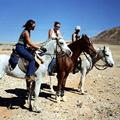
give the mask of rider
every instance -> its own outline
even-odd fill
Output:
[[[74,33],[72,35],[72,42],[74,42],[80,39],[80,35],[79,34],[80,30],[80,26],[76,26],[75,29]],[[75,66],[73,70],[73,74],[78,73],[76,72],[80,72],[79,71],[77,67],[80,62],[81,64],[81,58],[79,57],[75,64]]]
[[[54,23],[54,28],[49,30],[48,33],[48,39],[52,39],[53,40],[57,39],[62,38],[61,32],[60,31],[61,23],[56,21]]]
[[[29,63],[27,67],[26,78],[26,80],[34,80],[35,78],[35,74],[34,76],[35,70],[35,60],[32,54],[30,54],[32,53],[28,51],[28,46],[29,48],[34,50],[39,49],[39,47],[31,42],[30,35],[30,33],[33,29],[34,31],[35,25],[36,25],[34,20],[31,19],[29,20],[24,24],[26,25],[23,25],[24,29],[21,34],[19,38],[18,43],[16,45],[16,50],[20,57],[24,58],[25,60],[29,61]]]
[[[61,32],[60,31],[61,23],[57,21],[55,21],[54,24],[54,28],[50,29],[48,32],[48,39],[51,40],[59,40],[59,38],[62,38]],[[56,62],[56,58],[53,58],[51,62],[48,67],[48,73],[51,77],[52,76],[55,74],[53,73]]]
[[[76,42],[75,41],[80,39],[80,35],[79,34],[80,30],[80,26],[76,26],[75,29],[74,33],[72,35],[72,42]]]

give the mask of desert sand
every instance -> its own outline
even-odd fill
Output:
[[[41,113],[30,112],[27,108],[28,108],[27,105],[24,100],[26,99],[25,94],[26,96],[26,85],[25,80],[21,79],[15,78],[5,75],[3,79],[0,79],[0,120],[120,120],[120,46],[118,45],[107,45],[105,46],[109,46],[112,52],[113,57],[115,64],[113,68],[107,68],[106,70],[100,71],[95,68],[87,75],[85,83],[85,90],[87,93],[87,95],[82,95],[77,91],[77,87],[80,79],[80,73],[73,74],[71,73],[68,78],[65,91],[65,95],[67,99],[67,102],[64,102],[56,103],[54,99],[55,98],[55,94],[51,94],[49,90],[49,78],[47,75],[45,81],[43,81],[42,89],[39,98],[39,102],[38,104],[42,111]],[[10,54],[11,52],[12,46],[6,45],[0,45],[0,54]],[[54,88],[56,88],[57,81],[56,77],[52,77],[52,78],[54,84]],[[96,47],[104,46],[101,44],[95,44]]]

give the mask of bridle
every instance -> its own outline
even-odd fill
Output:
[[[60,48],[60,52],[56,51],[56,53],[57,58],[60,58],[65,56],[66,55],[67,55],[63,50],[61,46],[59,40],[62,38],[58,38],[57,40],[56,38],[56,49],[57,51],[58,46]]]
[[[103,51],[103,57],[105,58],[105,62],[104,60],[105,64],[104,65],[96,64],[95,65],[96,69],[100,70],[104,70],[108,68],[108,63],[106,57],[106,56],[110,56],[107,54],[106,54],[105,50],[105,46],[103,50],[102,53]],[[98,68],[101,67],[103,68]]]
[[[106,57],[106,56],[110,56],[107,54],[106,54],[105,50],[105,46],[103,50],[102,53],[103,51],[103,57],[105,58],[105,62],[104,60],[105,64],[103,65],[98,64],[94,64],[95,62],[94,63],[95,56],[94,59],[92,57],[92,61],[90,60],[88,56],[87,56],[85,52],[83,52],[85,56],[90,63],[90,69],[89,67],[90,71],[93,67],[94,65],[96,69],[100,70],[104,70],[108,68],[108,63]],[[99,53],[95,55],[97,56],[95,57],[97,57]],[[100,68],[101,67],[103,68]]]
[[[57,50],[58,46],[62,52],[59,53],[66,54],[63,50],[63,48],[61,46],[59,40],[62,38],[57,38],[59,39],[51,39],[56,41],[56,52],[55,53],[51,54],[52,53],[45,52],[44,55],[48,55],[52,57],[52,55],[56,55],[57,52],[58,55],[59,52]],[[44,42],[42,44],[43,48],[49,40],[48,40]],[[38,49],[38,51],[39,51],[39,50]]]

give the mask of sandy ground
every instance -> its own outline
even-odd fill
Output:
[[[5,75],[5,77],[1,80],[0,81],[0,120],[54,120],[120,120],[120,66],[120,46],[114,45],[106,45],[109,46],[112,51],[113,57],[115,64],[113,68],[109,68],[103,71],[99,71],[94,68],[93,69],[87,76],[86,78],[85,85],[85,91],[87,91],[87,95],[80,95],[78,91],[77,93],[77,88],[80,78],[80,73],[74,74],[70,74],[67,80],[66,88],[65,90],[65,94],[67,98],[67,102],[55,103],[54,101],[55,95],[50,93],[48,88],[49,82],[49,77],[47,76],[42,86],[43,88],[41,92],[39,98],[39,102],[38,104],[42,111],[41,113],[28,112],[27,105],[24,100],[26,93],[25,80],[23,80],[15,78]],[[4,53],[6,54],[10,54],[11,50],[12,49],[7,46],[2,46],[4,45],[0,46],[0,54]],[[53,77],[54,87],[55,89],[57,82],[57,81],[55,77]],[[104,46],[102,45],[94,45],[97,46]]]

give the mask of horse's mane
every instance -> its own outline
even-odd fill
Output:
[[[73,52],[76,48],[80,43],[80,39],[76,41],[69,44],[68,46]]]
[[[80,39],[73,42],[68,45],[69,48],[73,51],[78,45],[82,44],[83,40],[86,38],[87,38],[89,37],[85,34],[84,33]]]
[[[50,41],[51,40],[46,40],[46,41],[41,43],[41,45],[42,47],[47,45]]]

